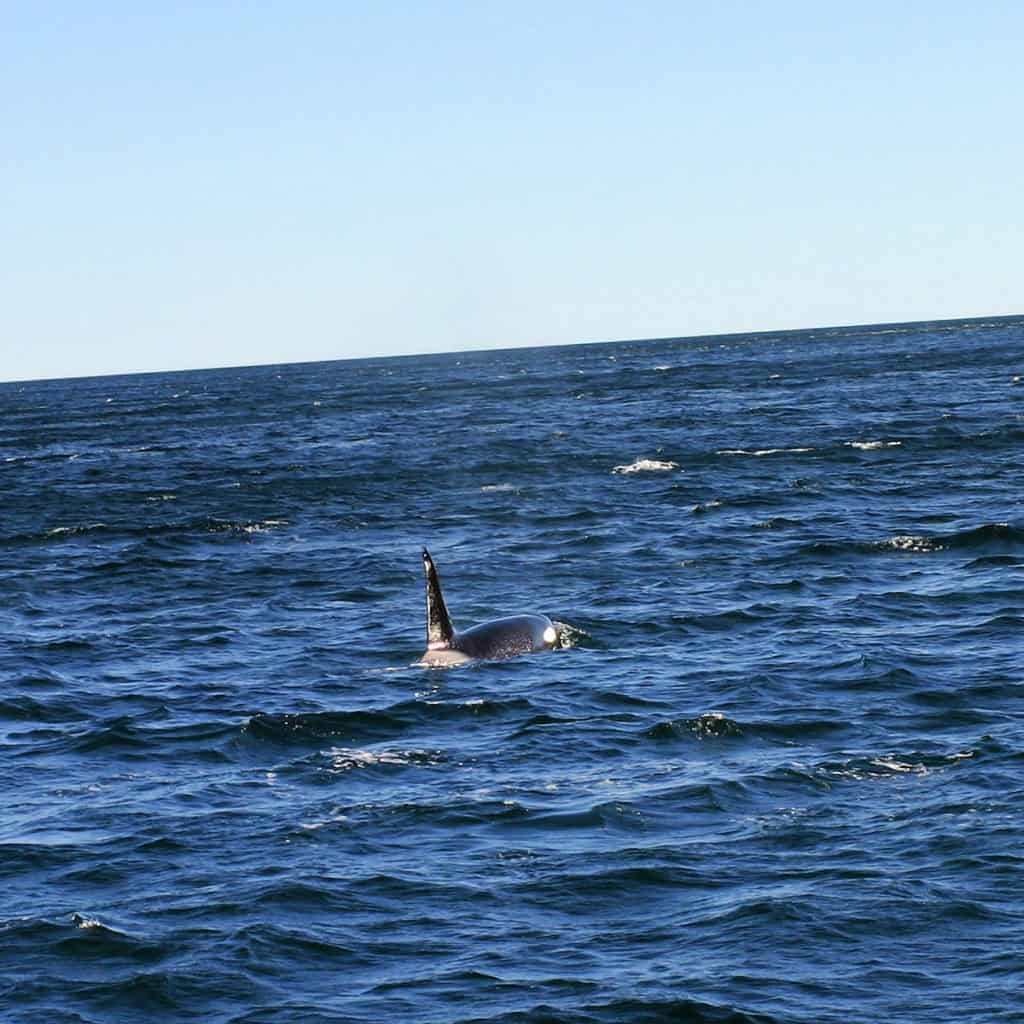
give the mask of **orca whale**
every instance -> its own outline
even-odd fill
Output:
[[[558,645],[558,631],[548,617],[535,614],[523,614],[486,621],[463,631],[455,631],[443,597],[437,572],[428,550],[424,547],[422,551],[426,590],[427,648],[420,664],[435,666],[448,666],[474,659],[502,659],[525,653],[552,649]]]

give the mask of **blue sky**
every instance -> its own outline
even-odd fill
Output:
[[[0,187],[5,200],[0,257],[0,380],[1023,312],[1020,245],[1024,232],[1024,76],[1020,71],[1024,7],[1016,3],[726,3],[382,3],[133,4],[19,3],[4,8],[0,52]]]

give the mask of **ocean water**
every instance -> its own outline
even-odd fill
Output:
[[[31,1022],[697,1022],[1024,1022],[1024,318],[1008,318],[0,385],[0,1020]],[[520,610],[544,612],[566,625],[567,646],[554,652],[445,670],[417,667],[425,633],[420,547],[430,546],[457,626]]]

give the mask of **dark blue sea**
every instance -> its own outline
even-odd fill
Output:
[[[46,1024],[196,1021],[227,1024],[713,1022],[1024,1022],[1024,317],[6,384],[0,392],[0,1020]],[[457,627],[506,613],[542,612],[565,624],[562,650],[447,669],[424,668],[423,544],[433,552]]]

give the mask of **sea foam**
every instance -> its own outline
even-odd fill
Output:
[[[613,473],[619,473],[624,474],[641,472],[664,471],[669,471],[678,468],[678,463],[671,461],[666,461],[643,458],[637,460],[630,464],[626,464],[615,466],[612,470]]]

